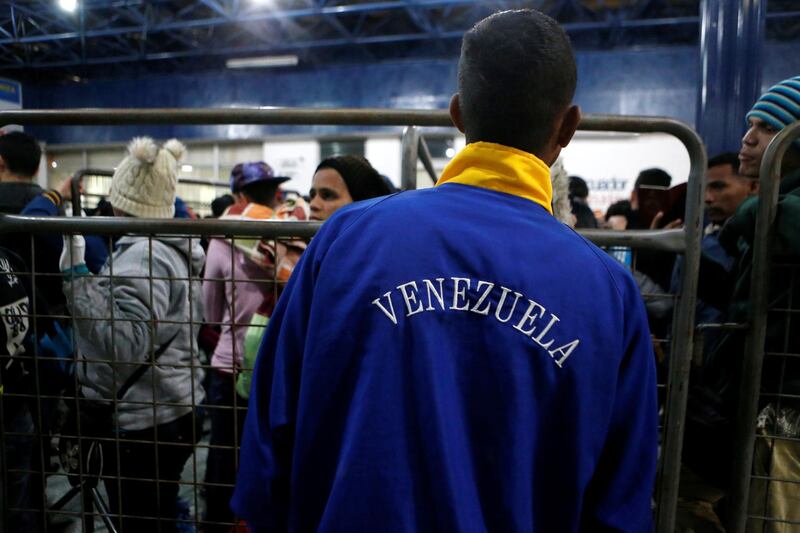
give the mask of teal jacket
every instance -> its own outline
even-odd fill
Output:
[[[780,185],[778,206],[775,222],[775,238],[770,276],[770,319],[768,323],[766,344],[767,356],[764,361],[762,390],[769,393],[800,394],[800,365],[797,359],[773,355],[783,353],[800,354],[800,320],[796,312],[800,307],[800,169],[783,178]],[[731,298],[726,315],[727,322],[747,322],[751,292],[752,255],[759,198],[753,197],[742,203],[736,213],[726,224],[720,233],[720,242],[727,252],[738,259],[729,281]],[[709,366],[706,371],[706,380],[731,400],[727,404],[735,410],[735,397],[738,393],[738,378],[744,344],[744,331],[737,330],[724,333],[709,355]],[[777,311],[792,309],[794,313]]]

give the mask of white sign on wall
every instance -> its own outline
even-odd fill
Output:
[[[313,175],[320,158],[320,149],[319,144],[315,139],[306,141],[269,141],[264,144],[264,160],[269,162],[278,176],[289,176],[291,180],[281,185],[282,189],[295,191],[303,195],[307,195],[310,189]]]
[[[629,199],[637,176],[641,170],[654,167],[662,169],[672,176],[671,186],[687,181],[690,167],[690,160],[685,147],[677,138],[664,134],[640,134],[588,133],[580,132],[562,153],[565,168],[569,174],[582,177],[587,183],[590,193],[588,200],[591,208],[596,212],[604,213],[615,201]]]

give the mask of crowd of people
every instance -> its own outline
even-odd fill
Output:
[[[47,443],[33,436],[61,430],[55,407],[39,414],[33,394],[81,398],[78,410],[90,411],[91,401],[115,399],[116,407],[106,436],[119,435],[119,442],[101,442],[104,480],[110,513],[125,531],[140,531],[159,518],[162,529],[179,530],[183,502],[178,498],[179,481],[186,462],[203,433],[203,416],[210,420],[210,438],[205,480],[206,531],[227,531],[234,517],[228,505],[236,473],[236,456],[247,404],[248,389],[242,383],[246,359],[251,368],[256,353],[247,353],[245,338],[254,316],[269,317],[281,288],[307,244],[301,240],[287,241],[212,239],[203,250],[200,238],[125,236],[111,240],[97,236],[5,236],[2,241],[3,267],[26,282],[3,294],[6,312],[18,315],[18,324],[4,332],[10,364],[3,370],[5,447],[9,484],[11,530],[38,531],[42,526],[41,477],[34,475]],[[387,183],[364,157],[345,155],[324,159],[315,172],[309,203],[299,197],[280,202],[279,185],[290,178],[277,176],[266,162],[244,162],[231,169],[231,199],[221,198],[218,217],[227,220],[325,220],[345,204],[391,193]],[[119,217],[158,218],[187,217],[176,194],[178,167],[186,148],[174,138],[161,146],[148,138],[134,138],[114,173],[108,197],[97,212]],[[0,156],[5,172],[0,190],[7,191],[5,213],[38,216],[64,216],[72,189],[68,179],[58,190],[43,190],[33,183],[41,154],[37,141],[25,133],[15,132],[0,137]],[[37,286],[37,329],[31,324],[33,285]],[[265,323],[253,326],[259,340]],[[209,361],[205,366],[201,347],[208,351]],[[52,361],[64,362],[63,367],[49,368]],[[86,435],[90,421],[86,419],[81,430]],[[39,373],[38,385],[30,380]]]
[[[308,197],[284,198],[280,186],[287,181],[263,161],[239,163],[230,172],[231,193],[212,202],[213,217],[245,224],[256,220],[324,221],[313,240],[214,237],[205,243],[187,236],[3,235],[0,239],[1,360],[4,492],[10,531],[42,530],[49,437],[64,431],[64,418],[76,417],[82,435],[94,428],[110,518],[121,531],[188,531],[194,522],[178,492],[184,466],[208,430],[202,531],[229,531],[240,517],[252,531],[317,529],[570,530],[647,531],[651,526],[651,501],[658,447],[657,375],[669,366],[673,300],[661,296],[679,293],[683,259],[671,253],[596,248],[571,228],[652,229],[682,226],[687,193],[660,168],[641,170],[629,200],[612,205],[600,220],[592,210],[586,181],[566,173],[558,157],[580,123],[580,109],[571,102],[578,77],[569,40],[555,21],[532,9],[493,14],[465,34],[450,116],[468,140],[432,189],[397,193],[364,157],[350,155],[331,156],[317,165]],[[706,175],[705,214],[696,323],[746,322],[759,166],[770,139],[800,116],[800,75],[775,85],[752,106],[740,152],[711,157]],[[727,488],[743,341],[741,329],[708,333],[693,371],[684,456],[685,468],[724,495]],[[145,137],[133,139],[115,170],[103,214],[162,220],[180,215],[176,176],[186,147],[174,139],[161,144]],[[0,137],[0,210],[4,213],[55,217],[68,214],[72,183],[44,191],[32,182],[42,155],[35,138],[16,131]],[[800,146],[793,146],[784,159],[776,229],[778,254],[791,262],[800,256]],[[761,491],[762,511],[798,521],[797,488]],[[767,359],[764,387],[800,395],[798,368]],[[771,400],[760,406],[764,434],[777,434],[765,420],[800,420],[800,407]],[[786,322],[769,327],[768,341],[800,354],[799,328]],[[800,456],[800,446],[792,440],[779,442],[785,460],[760,465],[764,476],[788,472]],[[789,308],[800,302],[800,284],[784,286],[774,278],[771,297]],[[85,475],[92,460],[80,446],[61,450],[62,456],[78,453]],[[783,424],[780,436],[800,438],[800,424]],[[715,496],[708,504],[721,516],[725,499]],[[722,527],[713,512],[708,527]]]

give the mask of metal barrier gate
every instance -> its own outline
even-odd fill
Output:
[[[788,379],[796,378],[796,369],[787,377],[787,365],[795,363],[800,357],[800,304],[798,300],[800,284],[800,250],[793,249],[788,259],[774,255],[776,220],[783,159],[793,142],[800,137],[800,121],[784,128],[774,137],[763,156],[760,171],[760,188],[753,246],[749,309],[736,433],[730,524],[731,531],[738,533],[746,531],[788,531],[800,528],[800,509],[796,506],[800,493],[800,468],[773,475],[773,467],[778,450],[791,460],[800,461],[800,435],[779,431],[778,425],[783,402],[797,406],[798,391],[784,392]],[[776,391],[762,379],[763,363],[776,361],[780,367]],[[771,490],[782,492],[787,508],[772,509],[766,504]],[[759,409],[769,409],[770,404],[775,414],[772,421],[756,432]],[[773,343],[767,338],[768,326],[781,323],[782,338]],[[784,289],[783,293],[776,299],[774,289]]]
[[[656,520],[658,532],[674,531],[680,472],[682,442],[693,341],[702,216],[702,195],[706,161],[705,149],[697,134],[689,127],[672,119],[660,118],[586,115],[579,126],[582,130],[650,133],[655,132],[672,134],[686,146],[691,162],[684,229],[618,232],[607,230],[593,230],[582,233],[600,246],[617,246],[674,252],[685,255],[681,291],[677,298],[671,336],[671,356],[665,392],[665,414],[662,432],[662,446],[656,490]],[[447,111],[421,111],[365,109],[318,110],[312,109],[126,109],[34,111],[0,111],[0,123],[69,125],[176,124],[285,124],[352,125],[452,126]],[[141,235],[151,238],[156,235],[185,236],[196,241],[201,237],[225,236],[240,239],[249,237],[282,240],[311,238],[320,223],[255,221],[246,223],[220,220],[168,220],[84,218],[42,218],[6,216],[0,219],[0,234],[21,234],[33,241],[35,235],[55,234],[124,235]],[[404,169],[416,164],[417,150],[422,146],[422,160],[429,160],[417,132],[410,128],[404,137]],[[81,512],[86,530],[94,527],[93,514],[85,509],[91,509],[94,495],[84,494],[85,507]],[[263,281],[273,282],[272,289],[277,296],[279,283],[276,277]],[[199,484],[195,474],[194,489]],[[188,323],[190,329],[198,321]]]

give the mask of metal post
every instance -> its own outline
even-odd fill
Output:
[[[6,449],[6,439],[4,435],[5,431],[5,425],[2,401],[3,392],[0,388],[0,533],[5,533],[8,516],[8,505],[7,496],[5,492],[5,488],[7,484],[7,466],[5,461]]]
[[[418,154],[421,161],[433,183],[435,184],[438,180],[429,149],[423,136],[419,136],[419,145]]]
[[[726,0],[704,0],[701,4],[701,75],[702,81],[698,97],[697,127],[711,154],[738,150],[744,126],[744,116],[760,93],[766,12],[766,0],[743,0],[737,3]]]
[[[755,440],[755,427],[757,414],[766,336],[769,301],[770,261],[781,174],[781,164],[794,139],[800,137],[800,122],[795,122],[785,128],[773,138],[763,157],[760,169],[760,186],[758,198],[758,207],[753,248],[749,308],[749,330],[746,335],[739,408],[736,423],[733,480],[731,492],[731,512],[729,530],[735,533],[743,533],[746,529],[751,475]]]
[[[672,347],[667,388],[666,413],[660,478],[656,524],[658,532],[671,533],[675,531],[686,408],[689,388],[689,379],[692,357],[696,301],[702,232],[702,203],[707,161],[705,149],[700,139],[693,131],[677,135],[685,144],[690,156],[690,173],[688,184],[684,232],[686,237],[681,287],[677,302],[677,310],[672,330]]]
[[[402,159],[401,168],[401,190],[413,190],[417,188],[417,169],[419,136],[419,131],[417,127],[413,126],[409,126],[404,129],[401,142]]]

